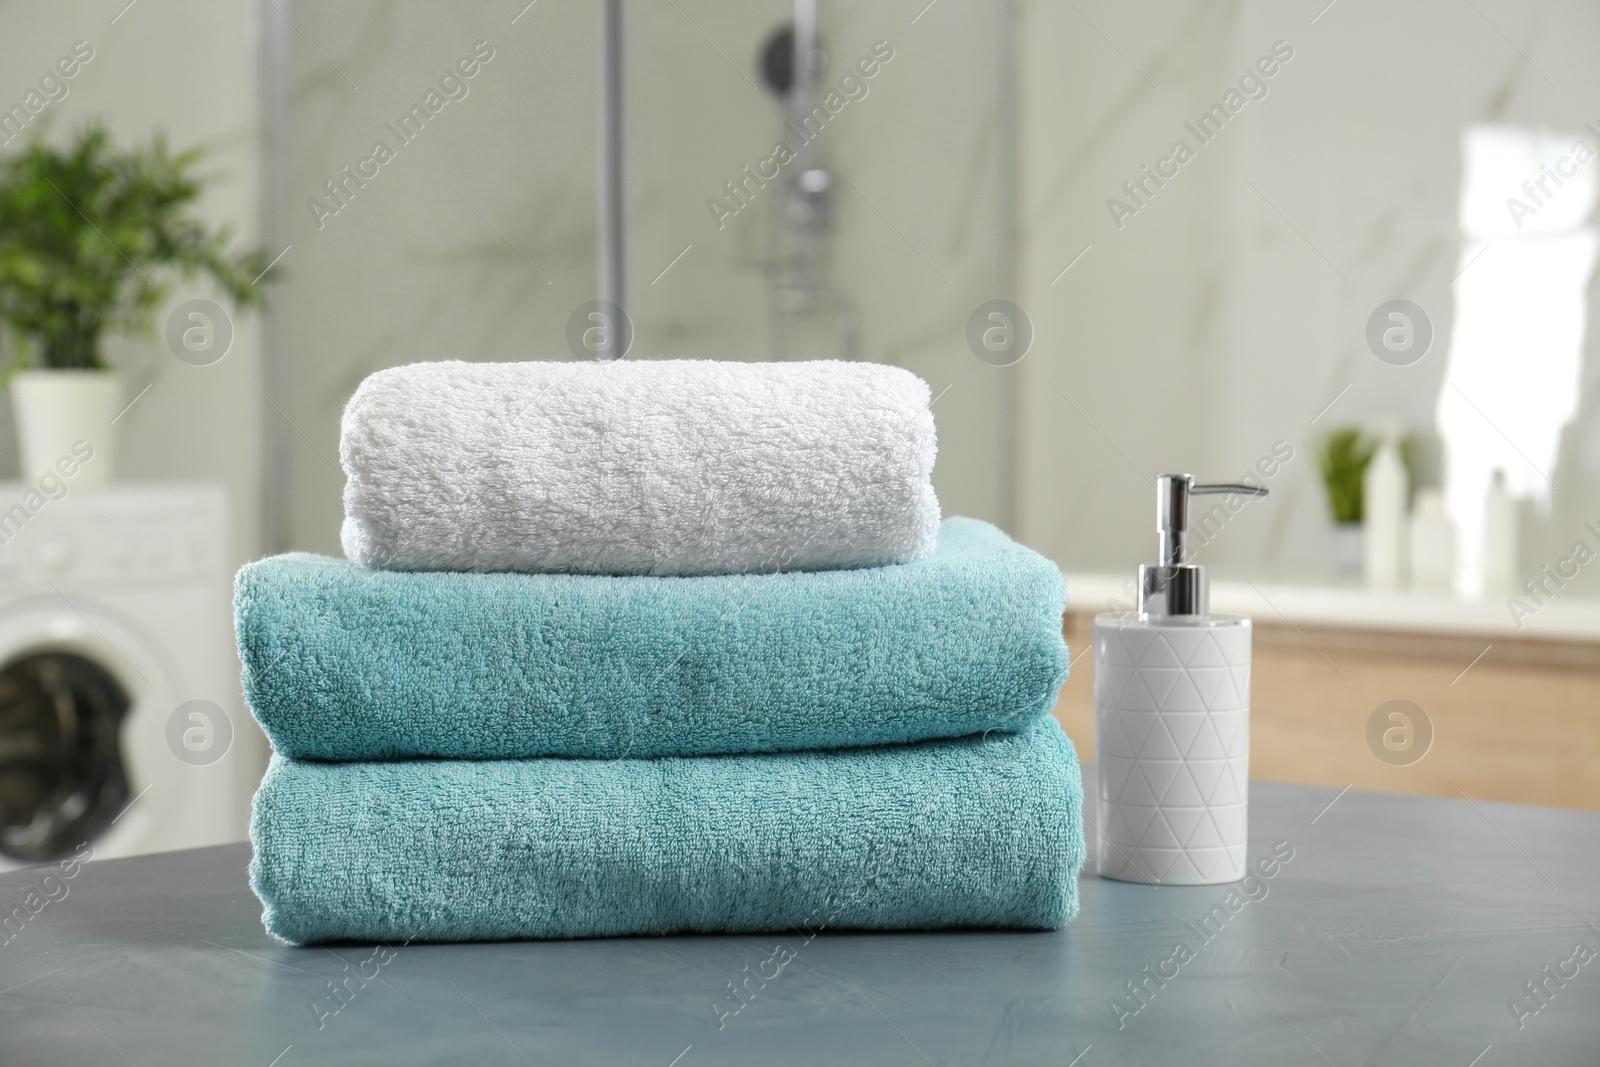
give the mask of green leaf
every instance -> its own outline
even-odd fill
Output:
[[[102,123],[90,123],[61,149],[36,140],[21,151],[0,157],[0,317],[18,340],[18,361],[59,368],[101,368],[100,340],[109,333],[150,333],[153,315],[175,278],[209,277],[239,308],[261,308],[267,277],[252,285],[269,260],[261,247],[230,254],[231,228],[210,229],[191,212],[207,181],[196,169],[204,154],[198,146],[173,155],[159,132],[143,147],[116,149]]]
[[[1333,520],[1341,524],[1362,522],[1364,510],[1363,479],[1378,443],[1357,427],[1341,427],[1331,431],[1322,439],[1318,451],[1318,463]]]

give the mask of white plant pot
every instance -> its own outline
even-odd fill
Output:
[[[109,483],[115,467],[115,428],[111,422],[118,415],[121,398],[120,379],[111,371],[42,369],[21,371],[12,378],[10,386],[20,454],[22,480],[32,483],[48,473],[70,480],[74,488],[87,488]]]
[[[1364,528],[1361,523],[1339,523],[1332,526],[1330,532],[1330,541],[1332,558],[1339,573],[1345,577],[1360,577],[1363,572],[1365,551]]]

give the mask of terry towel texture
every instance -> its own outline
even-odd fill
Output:
[[[1026,726],[1052,708],[1069,663],[1061,631],[1064,585],[1056,565],[977,519],[951,518],[942,525],[935,553],[909,565],[843,571],[687,578],[380,572],[309,554],[282,556],[248,564],[235,581],[236,624],[247,700],[279,753],[300,758],[347,760],[417,757],[497,758],[557,755],[609,758],[781,751],[901,742]]]
[[[832,752],[602,762],[558,759],[324,764],[275,757],[253,805],[251,884],[264,903],[267,930],[290,942],[552,938],[702,931],[755,932],[821,928],[923,929],[956,926],[1056,928],[1077,910],[1076,876],[1084,860],[1079,772],[1071,744],[1051,718],[1021,733]]]
[[[350,559],[367,566],[401,570],[517,571],[679,575],[844,568],[906,562],[931,550],[940,511],[930,480],[937,446],[927,384],[903,368],[856,362],[743,363],[696,361],[473,363],[445,360],[382,370],[366,378],[344,409],[340,451],[346,476],[343,546]]]

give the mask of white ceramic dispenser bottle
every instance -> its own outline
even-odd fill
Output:
[[[1229,500],[1267,495],[1265,487],[1244,485],[1197,485],[1188,474],[1162,474],[1157,477],[1158,563],[1140,566],[1137,613],[1102,613],[1095,618],[1095,689],[1098,784],[1098,871],[1105,878],[1153,884],[1202,885],[1236,882],[1246,874],[1249,696],[1252,632],[1250,618],[1209,615],[1207,567],[1188,562],[1187,531],[1191,495],[1227,494]]]

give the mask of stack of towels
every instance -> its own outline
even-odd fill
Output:
[[[247,699],[276,750],[253,807],[251,880],[270,932],[287,942],[453,940],[823,928],[1059,927],[1077,912],[1076,877],[1084,859],[1079,771],[1072,746],[1049,714],[1069,665],[1061,633],[1064,587],[1055,565],[978,520],[940,517],[930,478],[936,446],[927,385],[907,371],[872,364],[670,362],[419,364],[373,374],[349,401],[342,426],[347,561],[296,553],[250,563],[237,575],[235,611]]]

